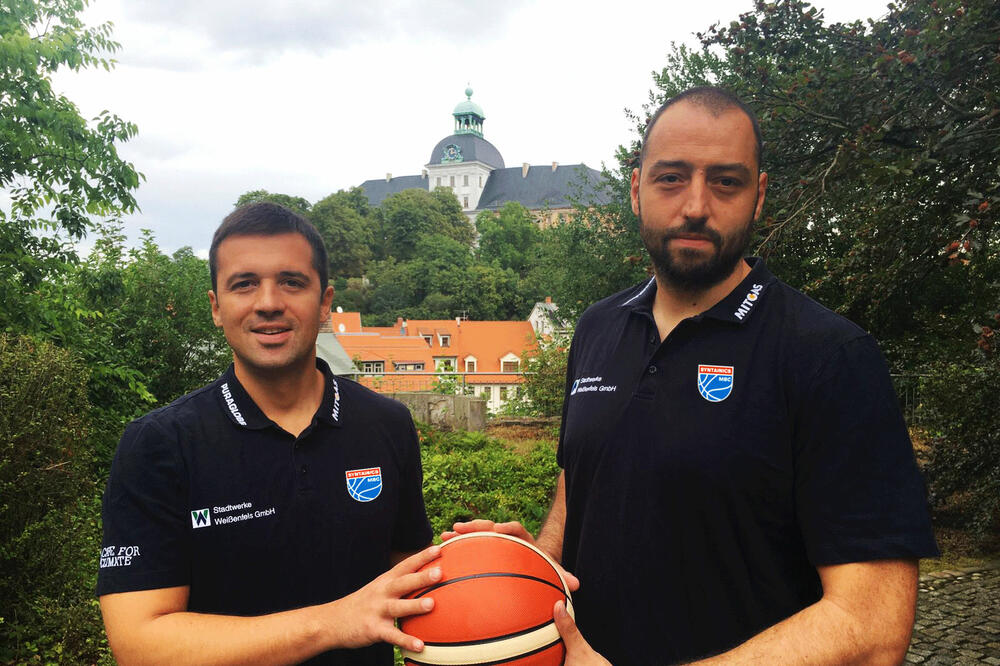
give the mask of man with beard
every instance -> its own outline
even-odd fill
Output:
[[[666,102],[651,119],[631,181],[631,201],[656,274],[650,280],[592,305],[579,320],[570,352],[558,458],[562,469],[553,508],[536,541],[580,580],[574,600],[579,631],[558,603],[554,614],[568,647],[567,664],[602,663],[649,665],[705,659],[707,663],[900,663],[907,649],[916,605],[917,558],[936,554],[923,485],[883,357],[869,334],[773,277],[760,259],[743,257],[764,202],[768,176],[760,170],[762,143],[754,114],[726,90],[695,87]],[[530,538],[519,524],[456,524],[456,532],[490,528]]]

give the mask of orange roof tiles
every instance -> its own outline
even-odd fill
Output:
[[[391,372],[395,369],[392,363],[424,363],[424,373],[434,373],[434,358],[456,358],[456,372],[464,374],[466,358],[473,357],[476,362],[476,374],[466,374],[465,381],[470,384],[510,384],[523,382],[521,375],[477,373],[501,373],[501,359],[512,355],[521,360],[521,369],[528,353],[537,348],[534,332],[528,321],[413,320],[405,321],[400,318],[393,327],[360,327],[359,313],[341,313],[344,323],[357,321],[361,331],[337,332],[337,337],[348,356],[357,361],[385,361],[384,371]],[[434,385],[434,377],[430,375],[421,376],[418,371],[413,374],[358,378],[361,383],[384,392],[428,390]],[[448,336],[448,346],[441,346],[442,336]],[[429,345],[422,336],[431,336]]]

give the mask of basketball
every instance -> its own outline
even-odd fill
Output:
[[[555,563],[538,548],[518,538],[493,532],[475,532],[455,537],[443,543],[440,558],[422,568],[441,567],[442,579],[435,584],[412,593],[409,598],[433,597],[435,601],[434,609],[429,613],[401,618],[401,630],[424,641],[424,650],[419,653],[402,650],[405,663],[415,665],[442,665],[507,664],[521,666],[557,666],[563,662],[565,650],[552,618],[555,601],[564,600],[569,614],[573,615],[570,592]]]

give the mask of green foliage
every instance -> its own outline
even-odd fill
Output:
[[[372,220],[358,211],[356,204],[356,193],[340,191],[326,197],[315,204],[308,216],[323,237],[328,253],[331,276],[342,276],[363,275],[368,261],[373,257],[374,231]]]
[[[528,453],[519,453],[482,433],[470,432],[444,433],[422,426],[417,427],[421,440],[425,503],[435,535],[450,528],[454,522],[480,517],[500,521],[520,520],[531,533],[537,532],[549,508],[559,472],[555,459],[555,444],[550,441],[539,441]]]
[[[438,234],[453,240],[467,248],[471,247],[475,232],[463,213],[457,200],[450,190],[440,188],[431,193],[420,189],[410,189],[391,195],[385,199],[380,209],[384,239],[384,253],[403,261],[411,260],[417,253],[417,244],[428,234]]]
[[[264,189],[260,189],[246,192],[240,196],[234,204],[234,208],[253,203],[266,202],[274,203],[285,207],[301,215],[308,216],[312,206],[308,200],[302,197],[278,193],[272,193]]]
[[[982,537],[997,529],[1000,516],[1000,424],[997,417],[996,385],[1000,370],[1000,356],[994,353],[962,362],[943,362],[938,365],[922,390],[924,424],[932,434],[930,463],[927,470],[932,496],[938,506],[950,503],[963,506],[962,518],[964,523]]]
[[[498,212],[484,211],[477,216],[476,227],[479,234],[478,256],[485,263],[495,262],[502,268],[510,269],[522,275],[527,271],[536,244],[540,234],[538,226],[532,214],[520,204],[516,202],[507,202]]]
[[[539,340],[537,349],[528,353],[524,367],[525,375],[524,380],[515,398],[508,400],[503,409],[503,413],[512,415],[553,416],[561,416],[566,384],[566,376],[569,347],[569,339],[559,338],[551,340]]]
[[[92,224],[90,216],[134,211],[133,191],[141,179],[130,164],[119,159],[114,143],[132,138],[137,128],[106,111],[90,122],[82,118],[73,102],[53,91],[50,76],[61,68],[75,69],[99,67],[110,69],[115,62],[104,57],[120,48],[111,38],[111,25],[107,23],[92,28],[84,26],[77,15],[85,3],[72,0],[52,0],[44,3],[25,0],[6,2],[0,16],[0,66],[5,74],[0,78],[0,187],[6,190],[11,200],[9,212],[0,209],[0,221],[63,229],[76,238],[82,237]],[[34,219],[40,209],[50,209],[51,219]]]
[[[4,601],[4,616],[0,628],[0,662],[40,660],[50,663],[95,662],[106,647],[93,593],[96,580],[95,561],[99,548],[98,527],[98,487],[89,474],[91,464],[88,437],[87,368],[70,353],[48,343],[0,335],[0,566],[0,596]]]

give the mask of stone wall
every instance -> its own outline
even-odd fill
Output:
[[[477,397],[461,395],[448,395],[433,393],[411,393],[391,393],[386,395],[403,403],[409,408],[414,420],[432,425],[437,428],[452,430],[481,431],[486,427],[486,400]]]

